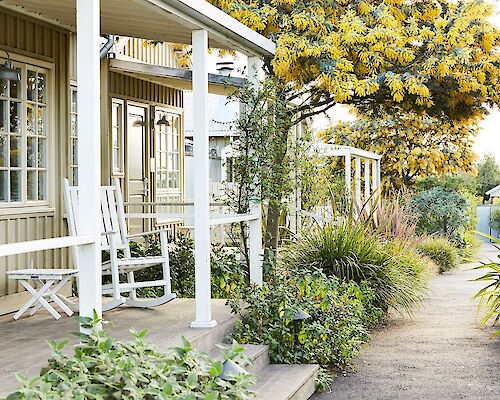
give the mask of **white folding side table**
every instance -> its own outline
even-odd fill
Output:
[[[19,319],[31,306],[30,315],[33,315],[42,307],[48,310],[51,315],[57,320],[62,316],[59,313],[45,298],[50,298],[69,316],[73,315],[71,308],[76,305],[57,292],[64,287],[70,280],[78,274],[78,270],[74,269],[22,269],[24,270],[8,271],[7,274],[10,279],[19,280],[20,284],[33,296],[19,310],[14,316],[15,320]],[[40,282],[41,287],[37,288],[31,284],[35,282]]]

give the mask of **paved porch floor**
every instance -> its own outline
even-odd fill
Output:
[[[45,365],[51,353],[46,341],[51,339],[56,341],[67,339],[71,341],[67,348],[71,349],[70,344],[77,343],[77,338],[71,333],[78,330],[78,323],[74,317],[64,316],[56,322],[47,311],[40,311],[32,317],[26,315],[17,321],[13,320],[12,314],[0,316],[0,396],[8,394],[19,386],[15,377],[16,372],[20,372],[28,376],[33,376],[39,373],[41,367]],[[193,342],[207,334],[207,329],[193,329],[188,326],[195,319],[195,307],[193,299],[176,299],[166,304],[152,309],[143,309],[123,307],[104,313],[104,320],[112,322],[107,327],[113,337],[124,340],[130,338],[130,329],[142,330],[149,329],[148,340],[155,345],[158,350],[164,351],[179,344],[181,334]],[[218,326],[229,328],[234,317],[226,305],[224,300],[212,300],[212,308],[213,318],[218,321]]]

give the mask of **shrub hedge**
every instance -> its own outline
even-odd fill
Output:
[[[455,245],[447,239],[443,237],[430,236],[423,239],[418,243],[417,248],[419,253],[428,257],[438,265],[440,273],[449,271],[455,268],[457,268],[460,263],[461,259],[459,252]]]

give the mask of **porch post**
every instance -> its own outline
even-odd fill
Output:
[[[261,286],[263,282],[263,273],[262,268],[264,254],[262,240],[262,227],[261,204],[260,192],[257,199],[251,199],[250,208],[250,213],[257,215],[258,218],[249,222],[249,254],[250,282]],[[259,90],[263,76],[263,63],[261,58],[257,56],[249,56],[247,65],[248,73],[248,80],[255,90]]]
[[[250,56],[248,58],[247,67],[248,71],[247,73],[249,82],[256,87],[258,87],[263,77],[263,63],[262,59],[258,56]]]
[[[100,318],[102,314],[101,258],[100,245],[100,173],[101,169],[100,148],[100,65],[99,52],[100,18],[99,0],[77,0],[77,56],[78,98],[78,158],[80,162],[78,170],[79,198],[78,218],[80,235],[90,235],[95,237],[95,243],[80,246],[79,253],[79,306],[80,316],[87,317],[92,317],[94,310]]]
[[[193,143],[195,180],[194,191],[194,234],[195,256],[195,293],[196,319],[191,323],[191,327],[198,328],[214,327],[217,322],[212,320],[211,307],[210,236],[209,213],[209,148],[208,125],[208,69],[207,65],[208,45],[208,33],[204,30],[197,30],[192,32],[192,53],[193,75],[192,81],[193,97]]]

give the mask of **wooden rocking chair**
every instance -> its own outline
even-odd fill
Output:
[[[101,250],[109,252],[110,260],[103,263],[103,275],[111,275],[111,284],[107,284],[102,287],[103,294],[111,294],[113,299],[103,304],[103,312],[125,304],[135,307],[154,307],[168,302],[177,296],[171,292],[171,286],[168,251],[168,242],[167,231],[163,229],[131,235],[127,231],[126,220],[123,201],[119,180],[115,178],[114,185],[101,187],[101,209],[102,213],[101,226],[102,235]],[[129,239],[136,237],[141,237],[159,232],[161,248],[161,255],[148,257],[132,257],[129,245]],[[78,187],[69,185],[68,179],[64,179],[64,199],[66,208],[68,225],[70,235],[78,235],[77,206],[78,208]],[[153,281],[135,282],[134,272],[143,269],[162,264],[162,279]],[[160,298],[137,298],[137,288],[163,287],[164,293]],[[76,268],[78,264],[78,249],[73,247],[73,257]],[[120,275],[126,277],[126,282],[120,282]],[[124,293],[129,293],[128,297],[121,296]]]

